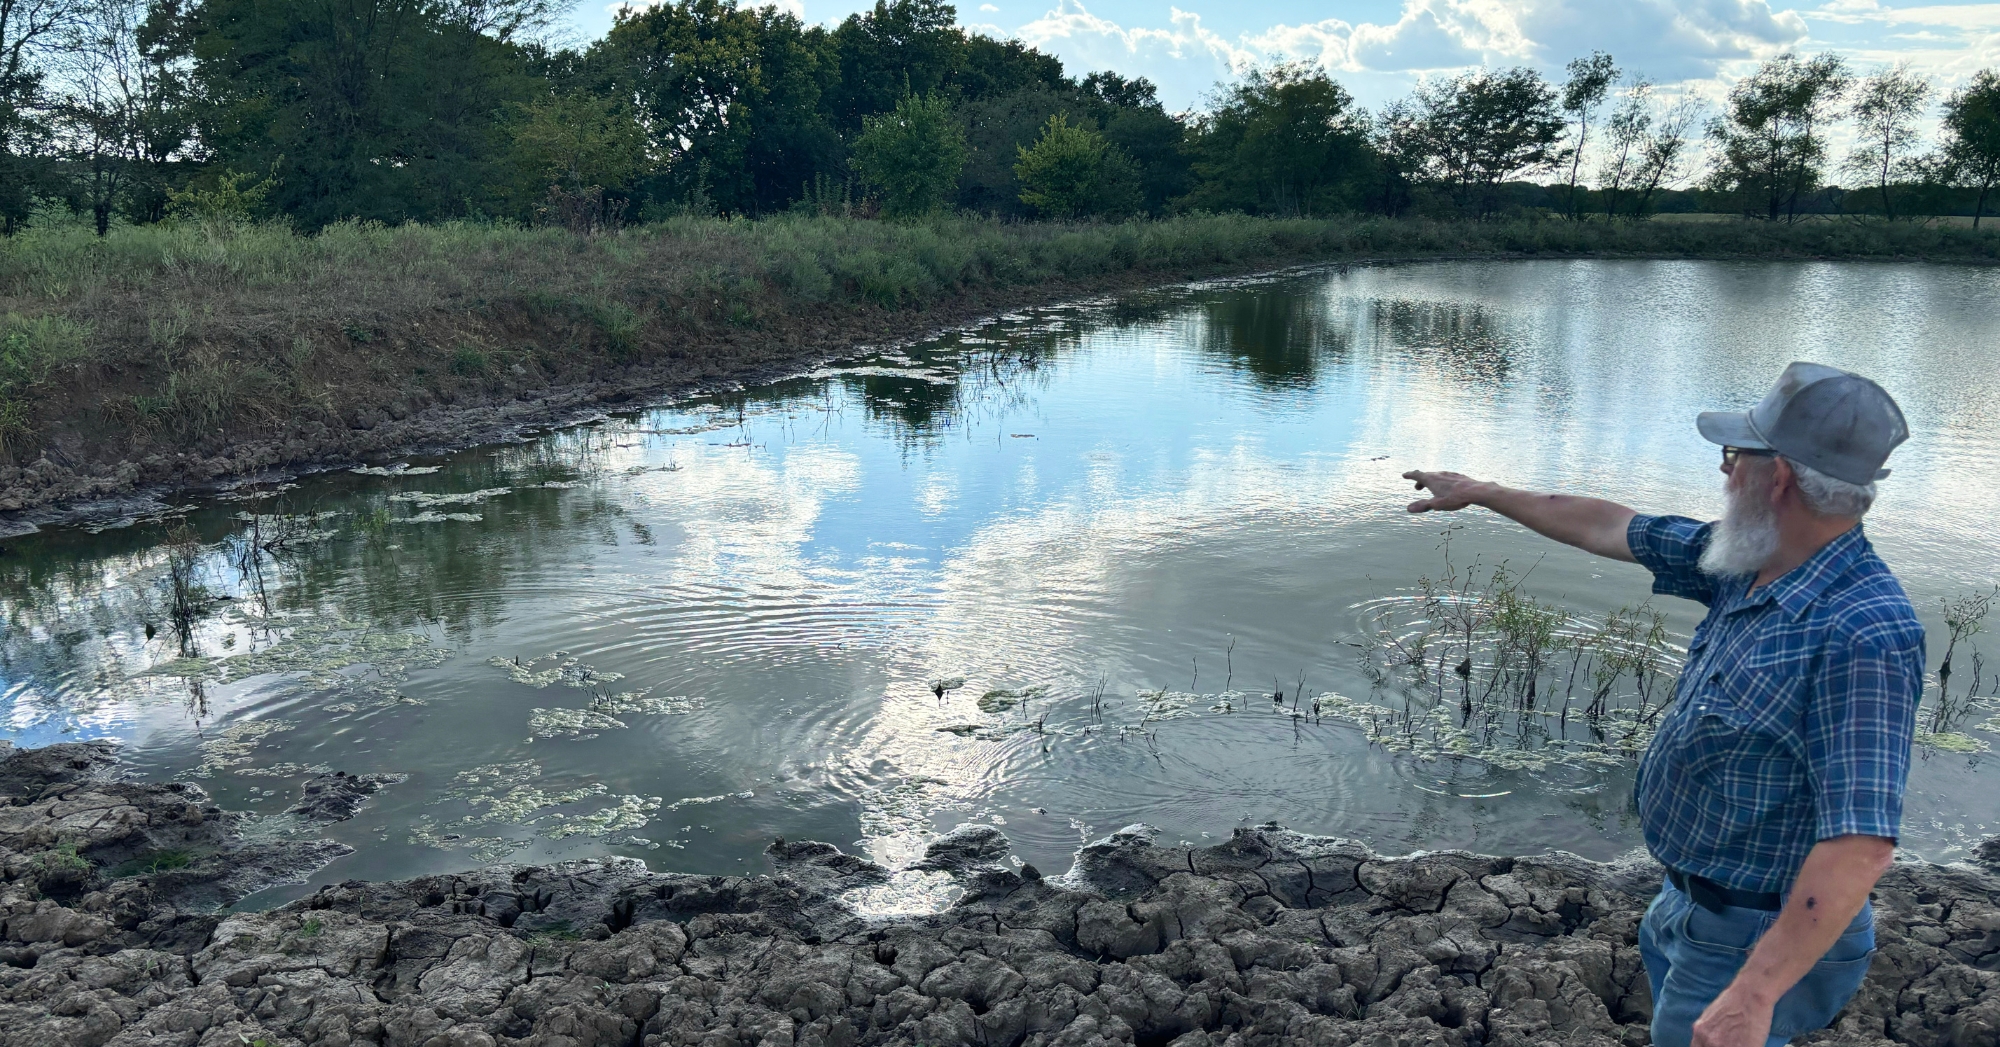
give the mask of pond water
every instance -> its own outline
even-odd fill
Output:
[[[510,444],[245,491],[164,518],[14,537],[0,557],[0,725],[16,744],[115,736],[135,773],[200,781],[223,805],[279,816],[316,768],[409,775],[328,834],[357,847],[315,883],[617,852],[687,872],[756,870],[772,836],[822,839],[896,863],[961,821],[999,824],[1023,858],[1057,872],[1080,842],[1139,820],[1194,842],[1268,819],[1397,851],[1442,847],[1612,855],[1637,845],[1629,758],[1699,607],[1649,595],[1644,571],[1541,542],[1489,514],[1410,518],[1406,468],[1451,468],[1523,485],[1596,493],[1650,510],[1715,515],[1721,506],[1717,452],[1694,433],[1696,411],[1751,403],[1790,359],[1813,359],[1873,375],[1897,395],[1914,427],[1868,529],[1924,614],[1935,668],[1946,636],[1941,602],[1990,589],[2000,574],[1990,501],[2000,488],[1994,327],[2000,270],[1919,265],[1563,261],[1361,266],[1165,290],[1020,314],[755,390],[697,399]],[[1557,626],[1540,702],[1469,725],[1457,680],[1440,645],[1417,672],[1390,665],[1416,620],[1470,605],[1501,564]],[[1947,744],[1919,750],[1905,822],[1905,845],[1939,859],[2000,828],[2000,793],[1981,764],[2000,710],[1976,695]],[[1618,716],[1586,723],[1592,652],[1562,640],[1603,634],[1606,615],[1661,613],[1656,665],[1613,682]],[[173,627],[176,566],[195,599],[185,641]],[[1952,683],[2000,684],[1968,654],[1963,640]],[[1417,584],[1451,570],[1462,587],[1426,605]]]

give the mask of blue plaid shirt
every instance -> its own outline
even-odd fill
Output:
[[[1654,856],[1670,867],[1743,890],[1784,892],[1816,842],[1849,833],[1896,838],[1925,663],[1924,632],[1905,593],[1857,525],[1780,579],[1752,592],[1753,576],[1711,577],[1696,566],[1714,526],[1679,517],[1640,515],[1627,528],[1631,552],[1654,576],[1654,592],[1697,600],[1711,609],[1694,634],[1676,694],[1640,764],[1636,792],[1644,836]]]

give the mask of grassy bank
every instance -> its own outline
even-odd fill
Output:
[[[193,225],[118,229],[102,240],[79,228],[47,228],[0,241],[0,511],[107,493],[132,485],[198,483],[226,474],[450,439],[452,414],[591,386],[612,402],[663,387],[770,369],[1050,296],[1317,260],[1454,255],[1914,258],[2000,262],[2000,237],[1986,231],[1875,223],[1441,223],[1376,219],[1272,220],[1219,216],[1112,225],[1007,224],[954,218],[913,225],[833,219],[667,222],[589,239],[558,230],[469,225],[384,227],[341,224],[311,237],[270,226]]]

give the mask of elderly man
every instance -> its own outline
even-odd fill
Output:
[[[1668,874],[1641,925],[1640,944],[1654,999],[1652,1038],[1658,1047],[1777,1045],[1830,1023],[1863,980],[1875,946],[1869,892],[1892,860],[1925,661],[1923,631],[1902,588],[1870,545],[1860,525],[1891,450],[1908,436],[1903,415],[1888,394],[1869,379],[1820,365],[1794,362],[1752,411],[1701,414],[1698,431],[1721,448],[1728,511],[1719,523],[1641,514],[1605,500],[1519,491],[1448,472],[1406,473],[1429,497],[1408,506],[1415,513],[1483,506],[1558,541],[1650,569],[1655,592],[1695,599],[1710,609],[1692,637],[1676,695],[1640,764],[1635,795],[1645,840]]]

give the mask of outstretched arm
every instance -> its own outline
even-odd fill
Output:
[[[1432,496],[1410,503],[1409,512],[1453,511],[1476,505],[1488,508],[1550,538],[1605,557],[1637,563],[1627,538],[1627,527],[1637,512],[1625,506],[1602,499],[1522,491],[1444,471],[1414,471],[1403,474],[1421,490],[1429,490]]]

